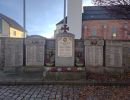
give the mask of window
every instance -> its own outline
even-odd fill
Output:
[[[16,36],[16,31],[13,31],[13,35]]]
[[[124,28],[128,28],[128,24],[129,24],[126,20],[124,23]]]
[[[123,30],[125,34],[129,35],[128,31],[129,29],[128,22],[125,22],[123,28],[122,32]]]
[[[84,29],[86,30],[87,29],[87,25],[84,25]]]
[[[106,29],[107,27],[106,23],[105,25],[104,23],[103,28]]]
[[[101,21],[101,25],[103,29],[106,29],[107,27],[107,21]]]
[[[124,25],[124,28],[127,29],[128,29],[128,25]]]
[[[96,36],[97,32],[96,26],[93,26],[91,30],[91,32],[92,36]]]
[[[117,35],[117,28],[114,26],[112,26],[112,37],[116,37]]]

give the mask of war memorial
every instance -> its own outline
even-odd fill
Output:
[[[113,16],[108,16],[109,12],[106,13],[107,10],[106,7],[95,7],[97,6],[89,7],[84,7],[84,12],[82,15],[82,2],[78,0],[76,1],[79,6],[74,6],[73,2],[69,1],[68,6],[68,14],[66,19],[66,1],[64,4],[64,19],[56,25],[62,24],[61,31],[58,32],[53,39],[49,39],[38,35],[27,36],[26,38],[18,38],[0,37],[0,69],[6,73],[10,72],[19,74],[20,73],[42,73],[41,77],[44,79],[51,80],[87,80],[89,73],[96,74],[114,74],[119,73],[117,74],[123,75],[127,72],[129,75],[130,55],[130,45],[129,36],[122,35],[124,36],[118,36],[117,35],[114,26],[114,32],[112,36],[108,36],[111,34],[107,32],[107,27],[109,28],[106,23],[107,20],[111,21],[111,18],[116,25],[115,20]],[[102,32],[100,28],[96,34],[96,28],[100,25],[96,23],[103,23]],[[81,38],[77,38],[75,34],[80,32]],[[76,12],[70,9],[74,8],[78,11]],[[91,33],[89,28],[92,28],[92,35]],[[94,23],[96,26],[90,26]],[[114,39],[114,37],[117,36],[118,39]],[[103,17],[107,19],[99,19]],[[75,19],[73,14],[76,14]],[[119,18],[124,18],[120,15]],[[118,18],[119,17],[115,17],[117,21]],[[96,14],[98,11],[99,15]],[[129,37],[127,39],[124,37]],[[104,14],[105,11],[106,17]],[[119,38],[121,37],[125,38]]]
[[[38,35],[27,36],[26,38],[16,38],[0,37],[0,69],[6,72],[22,73],[23,72],[29,73],[30,72],[36,73],[41,72],[43,73],[42,77],[48,79],[59,78],[59,80],[66,80],[68,77],[70,80],[75,79],[87,79],[87,74],[91,73],[93,74],[98,73],[102,74],[111,73],[116,73],[123,74],[128,72],[129,74],[130,57],[129,52],[130,54],[130,43],[129,39],[124,40],[118,39],[110,39],[104,38],[101,36],[88,36],[89,31],[91,31],[85,28],[88,32],[86,33],[87,38],[84,37],[85,33],[84,33],[82,38],[78,39],[75,37],[75,33],[70,33],[69,28],[66,22],[66,9],[65,7],[64,15],[64,19],[62,24],[61,31],[55,35],[55,38],[51,39],[46,38]],[[87,12],[90,12],[95,13],[94,10],[96,9],[100,10],[106,8],[100,7],[91,7],[85,8],[84,6],[84,11],[86,11],[88,15],[86,17],[85,13],[86,14],[85,12],[83,16],[84,20],[86,18],[91,19],[92,15]],[[70,19],[68,17],[68,25]],[[86,23],[92,24],[90,22],[88,19],[89,22]],[[86,25],[84,21],[84,28]],[[66,8],[66,4],[65,2],[65,6]],[[70,13],[72,13],[71,10]],[[81,32],[80,28],[79,29]]]
[[[84,13],[81,12],[82,6],[82,0],[68,0],[68,14],[66,18],[66,0],[64,0],[64,18],[57,24],[57,28],[55,31],[54,38],[48,38],[38,35],[31,35],[24,38],[14,38],[8,37],[6,32],[6,37],[0,37],[0,100],[130,100],[130,49],[130,40],[129,19],[119,19],[125,17],[119,16],[114,17],[114,15],[109,16],[110,14],[106,8],[101,6],[84,7]],[[6,22],[12,22],[12,20],[5,16],[3,17]],[[22,27],[16,27],[17,30]],[[1,13],[0,16],[1,19]]]

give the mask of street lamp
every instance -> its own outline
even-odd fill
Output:
[[[24,33],[24,39],[26,36],[26,4],[25,0],[23,0],[23,21]]]
[[[63,33],[67,33],[67,30],[69,30],[69,27],[67,27],[67,24],[66,21],[67,23],[66,18],[66,0],[64,0],[64,20],[63,27],[60,29],[63,30]]]
[[[26,48],[25,44],[26,32],[26,4],[25,0],[23,0],[23,26],[24,30],[23,43],[23,66],[27,65],[26,64]]]

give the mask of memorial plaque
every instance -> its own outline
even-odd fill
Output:
[[[58,56],[61,57],[72,57],[72,38],[70,37],[62,37],[62,38],[58,40]]]
[[[105,61],[106,65],[106,66],[115,67],[121,67],[122,65],[122,55],[123,57],[122,52],[122,43],[119,41],[106,41],[106,49],[105,54],[106,52],[105,56],[106,60],[105,59],[106,63]]]
[[[84,40],[85,48],[85,65],[88,66],[103,66],[103,49],[104,41],[99,39],[100,40],[96,39],[89,39],[85,41]]]
[[[45,44],[45,38],[40,36],[34,35],[35,36],[31,36],[26,39],[26,66],[43,66],[44,64],[44,58]]]
[[[23,65],[23,39],[9,38],[4,38],[4,48],[5,46],[4,53],[4,61],[5,59],[4,64],[4,71],[15,71],[16,67],[24,66]]]
[[[66,66],[71,67],[69,66],[74,66],[74,60],[75,52],[74,54],[75,49],[74,40],[74,35],[70,33],[59,33],[58,35],[57,33],[55,44],[56,48],[55,53],[56,54],[55,59],[55,66],[62,66],[60,67]]]

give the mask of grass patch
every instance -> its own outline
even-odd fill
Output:
[[[80,80],[85,79],[85,72],[47,72],[45,79],[45,80],[49,80],[60,81],[67,81]]]

